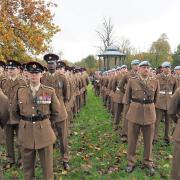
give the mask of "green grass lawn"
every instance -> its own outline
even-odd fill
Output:
[[[137,149],[137,166],[133,173],[127,174],[124,169],[125,169],[127,165],[127,161],[126,157],[127,153],[127,144],[122,144],[118,132],[113,130],[112,125],[112,121],[110,116],[105,108],[102,104],[102,100],[98,97],[95,97],[91,86],[89,86],[88,91],[88,100],[87,105],[83,108],[78,117],[74,119],[72,130],[72,134],[69,145],[70,147],[70,158],[71,170],[68,172],[62,170],[62,168],[59,156],[59,150],[57,149],[54,150],[54,168],[56,179],[61,180],[70,180],[74,179],[81,180],[85,179],[90,180],[95,180],[106,179],[104,180],[118,179],[122,180],[124,179],[131,180],[164,179],[169,179],[170,171],[171,167],[172,151],[172,146],[165,146],[161,138],[159,142],[154,146],[153,153],[154,162],[156,167],[156,175],[152,177],[147,176],[147,172],[145,169],[141,169],[141,163],[143,156],[143,150],[142,137],[139,138]],[[13,179],[23,179],[22,172],[15,167],[13,169],[7,170],[4,173],[5,179],[9,180]],[[0,147],[1,164],[5,164],[5,150],[3,146]],[[36,171],[37,179],[42,179],[41,173],[41,169],[39,166],[39,162],[37,162],[37,167]],[[163,129],[161,126],[161,134],[163,133]]]

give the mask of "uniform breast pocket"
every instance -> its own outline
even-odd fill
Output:
[[[50,104],[49,103],[47,104],[38,104],[38,108],[41,113],[42,114],[47,115],[45,114],[49,114],[50,110]]]
[[[26,104],[27,106],[27,99],[22,97],[20,97],[18,101],[18,102],[21,112],[24,108]]]
[[[136,87],[138,88],[133,88],[132,91],[132,97],[141,98],[144,96],[144,91],[140,88]]]

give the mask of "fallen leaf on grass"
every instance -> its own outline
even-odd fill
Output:
[[[168,155],[165,159],[168,160],[170,160],[174,157],[172,155]]]
[[[92,165],[88,164],[82,164],[81,167],[83,170],[88,172],[88,170],[89,172],[91,168],[92,170]]]
[[[89,159],[89,155],[85,155],[83,158],[83,160],[88,161]]]
[[[62,172],[62,173],[60,174],[65,175],[69,172],[65,170],[63,171]]]
[[[102,148],[96,147],[95,146],[95,150],[100,151],[101,149]]]
[[[113,167],[109,167],[108,173],[110,173],[110,174],[114,172],[118,172],[119,171],[119,167],[117,166],[111,166]]]
[[[163,168],[169,168],[171,166],[169,164],[165,164],[164,163]]]
[[[94,148],[94,145],[93,144],[89,144],[88,146],[90,149]]]
[[[12,171],[12,179],[18,179],[19,175],[18,171]]]

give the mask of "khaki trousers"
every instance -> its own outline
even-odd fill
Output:
[[[146,125],[141,125],[130,122],[128,122],[128,151],[127,155],[128,161],[128,165],[133,166],[135,166],[135,158],[136,148],[138,137],[141,131],[143,135],[144,147],[144,159],[143,164],[147,166],[151,166],[153,165],[152,158],[152,144],[154,132],[154,124]]]
[[[15,155],[14,144],[15,132],[17,137],[18,133],[18,129],[19,125],[17,124],[7,124],[5,128],[6,142],[7,158],[8,162],[13,163],[15,163]],[[18,161],[22,160],[21,159],[21,155],[20,146],[16,146],[18,147]]]
[[[22,154],[23,164],[24,176],[24,180],[35,180],[35,168],[36,156],[36,152],[38,152],[42,169],[43,169],[43,180],[54,180],[53,169],[53,145],[50,145],[44,148],[40,149],[37,150],[33,149],[22,148]]]
[[[172,164],[171,175],[171,180],[179,180],[180,178],[180,163],[179,165],[180,161],[180,142],[176,141],[175,140],[174,149]]]
[[[62,156],[62,160],[63,162],[67,162],[69,161],[68,148],[68,133],[67,126],[67,122],[65,122],[68,120],[63,121],[59,123],[58,122],[58,126],[56,126],[56,130],[57,130],[58,137],[60,144],[60,151]]]
[[[164,135],[164,139],[168,139],[169,141],[169,136],[170,122],[170,118],[167,113],[167,110],[157,109],[156,110],[156,116],[155,129],[154,136],[154,140],[157,140],[158,138],[158,132],[160,123],[164,115],[165,121],[165,128]]]
[[[123,109],[123,104],[121,103],[114,103],[114,123],[117,127],[119,125],[121,116]]]
[[[0,126],[0,144],[5,144],[5,135],[4,131]]]
[[[129,107],[129,105],[125,104],[124,103],[123,110],[123,125],[122,129],[121,136],[123,136],[127,137],[128,135],[128,120],[126,119],[126,115],[128,111]]]

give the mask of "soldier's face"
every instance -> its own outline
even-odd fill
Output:
[[[175,74],[178,75],[180,75],[180,70],[175,70]]]
[[[12,68],[8,69],[8,74],[10,77],[14,77],[17,76],[20,71],[18,68],[16,68],[10,69]]]
[[[39,83],[40,81],[41,76],[42,78],[42,73],[40,72],[38,73],[29,73],[30,84],[31,83]]]
[[[134,71],[138,71],[139,67],[139,65],[132,65],[132,70]]]
[[[164,67],[166,68],[162,68],[163,73],[166,74],[166,75],[171,73],[171,69],[168,67]]]
[[[127,72],[127,68],[123,68],[122,67],[121,72]]]
[[[150,70],[149,66],[143,66],[139,67],[139,73],[144,76],[148,76],[150,74]]]
[[[56,64],[54,63],[50,64],[47,65],[49,71],[55,71],[56,69]]]

